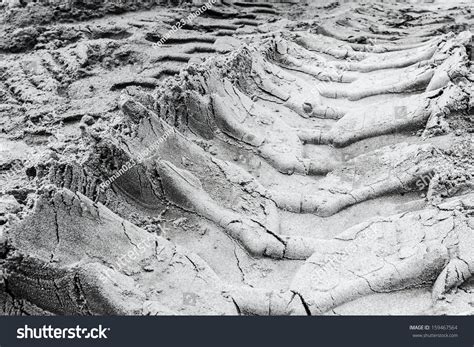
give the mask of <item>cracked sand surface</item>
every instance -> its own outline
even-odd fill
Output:
[[[2,314],[175,314],[248,315],[365,314],[470,314],[474,313],[473,130],[472,5],[464,2],[417,4],[355,2],[343,3],[260,3],[220,2],[175,33],[161,46],[156,45],[177,22],[199,8],[187,3],[177,7],[148,1],[74,3],[71,9],[32,4],[25,7],[3,7],[0,23],[0,106],[0,307]],[[129,163],[134,164],[108,186],[103,184]]]

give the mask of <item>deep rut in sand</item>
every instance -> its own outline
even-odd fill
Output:
[[[349,2],[320,4],[218,1],[191,21],[184,20],[201,7],[196,5],[156,5],[153,1],[77,2],[70,9],[38,4],[5,7],[0,23],[5,39],[0,40],[0,306],[2,314],[236,314],[279,315],[336,314],[472,314],[474,258],[473,126],[472,5],[458,1],[446,3]]]

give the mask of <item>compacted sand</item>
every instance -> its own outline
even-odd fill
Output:
[[[473,86],[472,5],[467,1],[329,1],[245,2],[241,1],[183,2],[93,0],[62,2],[5,1],[0,7],[0,311],[2,315],[61,314],[309,315],[314,314],[470,314],[474,313],[474,233]]]

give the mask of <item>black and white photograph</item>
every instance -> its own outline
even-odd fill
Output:
[[[38,341],[65,344],[79,338],[85,347],[105,343],[106,317],[146,317],[150,320],[187,316],[189,326],[204,319],[225,320],[225,316],[240,316],[232,325],[254,316],[257,322],[275,315],[296,323],[303,316],[343,324],[371,317],[420,317],[465,319],[474,332],[474,133],[474,2],[467,0],[0,0],[0,319],[0,346],[35,346]],[[404,328],[411,344],[422,346],[474,346],[474,335],[465,345],[457,325],[424,323],[422,319]],[[105,317],[99,329],[54,328],[48,320],[86,316]],[[44,319],[34,328],[20,319]],[[292,335],[277,327],[269,335]],[[107,327],[110,336],[125,332]],[[16,318],[14,329],[2,324]],[[233,334],[245,333],[235,324]],[[136,346],[149,346],[136,337]],[[10,344],[1,340],[11,335]],[[250,332],[247,345],[253,346]]]

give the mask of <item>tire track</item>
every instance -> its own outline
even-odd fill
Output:
[[[27,310],[41,309],[58,314],[82,314],[83,302],[100,302],[95,313],[136,314],[323,314],[337,308],[349,314],[361,312],[364,300],[398,302],[421,287],[432,292],[433,303],[423,292],[415,294],[423,313],[464,312],[472,287],[461,283],[472,274],[472,174],[472,34],[465,30],[472,21],[466,6],[425,6],[391,3],[278,4],[221,1],[158,47],[157,43],[170,28],[198,8],[189,4],[172,11],[159,6],[148,10],[70,24],[53,23],[31,36],[41,43],[28,43],[5,55],[0,65],[2,118],[2,143],[13,152],[0,171],[5,183],[1,198],[18,204],[12,207],[20,220],[2,223],[9,246],[0,259],[9,285],[6,302],[27,301]],[[17,159],[30,169],[10,176],[8,160],[16,160],[15,143],[36,148],[33,157]],[[54,253],[57,263],[50,263],[51,248],[58,243],[48,233],[51,213],[57,216],[56,228],[65,234]],[[116,267],[118,255],[146,241],[147,246],[131,261]],[[66,290],[73,277],[84,282],[80,300]],[[133,160],[136,164],[103,190],[101,184]],[[37,281],[43,283],[59,302],[35,294]],[[145,158],[137,161],[136,156],[155,146],[169,131],[173,133]],[[29,255],[30,263],[18,263],[12,252]],[[390,305],[376,304],[377,314],[391,312]],[[65,283],[64,292],[58,291],[57,278]],[[460,284],[467,292],[450,294]],[[452,306],[439,300],[451,294]],[[48,269],[37,274],[37,266]]]

